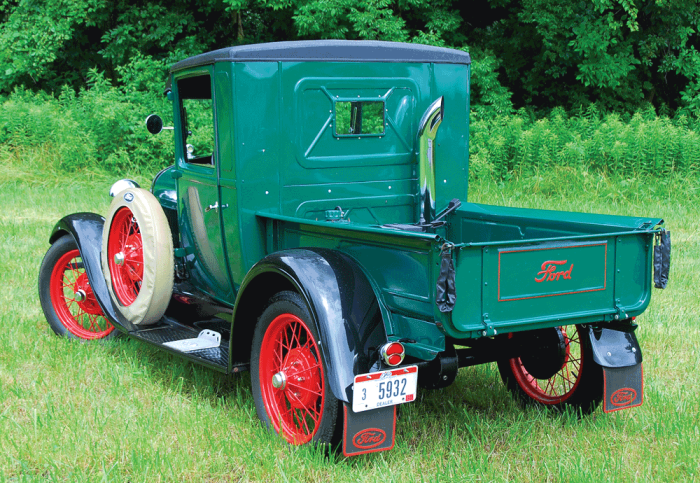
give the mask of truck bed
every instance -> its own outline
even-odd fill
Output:
[[[444,349],[446,336],[461,339],[479,338],[503,333],[565,324],[595,322],[635,316],[644,310],[650,298],[653,239],[661,219],[586,214],[513,208],[465,203],[450,217],[448,227],[431,234],[365,224],[319,221],[258,212],[267,242],[266,253],[295,248],[328,248],[342,251],[356,260],[376,287],[388,337],[416,341],[406,344],[408,354],[428,360]],[[442,250],[450,246],[455,267],[456,303],[451,312],[441,313],[435,302]]]
[[[452,336],[473,337],[571,323],[595,322],[636,316],[649,304],[652,275],[653,238],[663,220],[659,219],[510,208],[466,203],[456,212],[450,224],[449,239],[454,243],[457,299],[448,328]]]

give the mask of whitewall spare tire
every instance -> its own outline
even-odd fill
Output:
[[[172,296],[173,284],[174,261],[172,235],[166,217],[158,201],[149,191],[139,188],[129,188],[117,194],[111,204],[104,225],[101,257],[103,272],[116,307],[124,317],[134,324],[147,325],[159,321],[166,309]]]

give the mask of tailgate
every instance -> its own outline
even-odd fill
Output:
[[[653,227],[642,230],[631,230],[624,232],[612,230],[607,234],[581,234],[540,239],[506,240],[463,244],[455,248],[455,268],[456,302],[451,319],[451,335],[457,337],[473,337],[563,324],[593,322],[640,315],[649,303],[652,278]]]

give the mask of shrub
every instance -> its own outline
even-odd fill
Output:
[[[561,109],[556,109],[546,118],[533,120],[523,109],[512,116],[498,116],[472,122],[470,130],[470,162],[475,169],[471,175],[492,175],[502,179],[512,172],[532,172],[553,167],[573,167],[632,175],[645,174],[664,176],[674,173],[696,173],[700,168],[700,135],[697,130],[697,121],[682,116],[672,119],[665,116],[658,116],[651,110],[641,110],[626,120],[616,113],[600,115],[594,106],[576,115],[568,115]]]

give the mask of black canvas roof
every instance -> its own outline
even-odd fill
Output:
[[[325,40],[316,40],[312,41],[296,41],[243,45],[221,49],[191,57],[177,63],[171,68],[171,72],[197,66],[213,64],[215,62],[275,62],[279,61],[286,62],[308,61],[319,62],[397,62],[471,64],[471,59],[468,53],[457,50],[418,44],[409,44],[396,42],[372,41]]]

